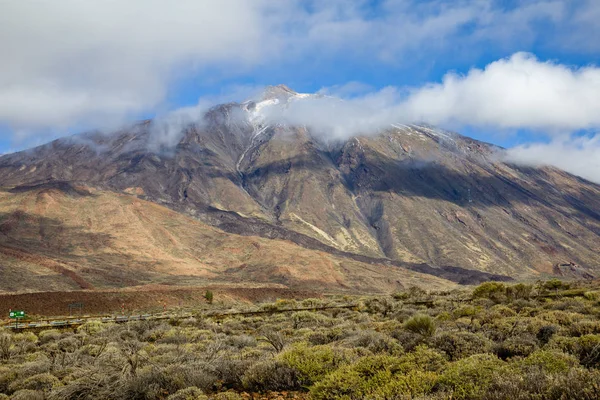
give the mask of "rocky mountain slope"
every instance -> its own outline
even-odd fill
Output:
[[[600,186],[553,168],[526,168],[500,162],[502,149],[429,126],[394,124],[385,130],[346,140],[330,141],[308,127],[266,123],[263,114],[270,107],[284,107],[292,101],[303,101],[306,97],[282,86],[269,88],[263,95],[251,101],[216,106],[206,113],[203,121],[182,126],[171,144],[166,144],[158,123],[146,121],[112,134],[91,133],[58,140],[41,147],[0,157],[0,186],[14,192],[50,182],[64,182],[137,197],[157,203],[230,233],[289,240],[306,248],[353,259],[380,260],[421,271],[436,266],[435,275],[454,270],[459,276],[478,271],[520,278],[533,278],[543,275],[590,277],[600,275]]]
[[[188,286],[261,284],[270,288],[289,287],[328,291],[360,290],[368,292],[389,291],[416,284],[444,288],[453,286],[451,281],[373,260],[359,260],[304,248],[287,241],[241,236],[227,233],[164,207],[129,195],[60,183],[0,192],[0,291],[102,289],[155,284]]]

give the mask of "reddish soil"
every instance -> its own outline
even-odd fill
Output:
[[[167,310],[179,307],[192,307],[205,304],[204,294],[209,290],[213,291],[215,307],[221,302],[242,301],[250,302],[271,301],[283,298],[290,298],[299,299],[313,297],[321,297],[319,293],[278,288],[261,287],[251,288],[223,287],[174,287],[154,285],[149,286],[117,290],[90,290],[59,292],[48,292],[9,294],[0,294],[0,315],[7,315],[10,309],[25,310],[29,316],[56,316],[69,314],[69,303],[84,303],[82,314],[88,315],[121,313],[123,306],[127,313],[136,312],[153,312],[162,311],[165,305]],[[79,310],[73,313],[78,314]]]

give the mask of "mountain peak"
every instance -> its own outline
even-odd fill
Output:
[[[262,94],[262,97],[264,100],[276,98],[282,98],[280,97],[289,98],[287,97],[298,95],[298,93],[287,86],[283,84],[278,85],[274,86],[271,85],[266,87]]]

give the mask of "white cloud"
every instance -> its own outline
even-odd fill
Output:
[[[419,88],[404,89],[389,87],[382,90],[348,98],[343,101],[331,97],[309,98],[295,101],[284,107],[271,107],[265,112],[272,123],[285,123],[293,125],[308,125],[321,132],[337,137],[347,137],[375,132],[397,122],[423,122],[450,127],[472,126],[497,130],[514,129],[528,129],[541,131],[550,135],[573,131],[600,127],[600,68],[591,66],[579,68],[537,60],[532,54],[517,53],[509,58],[492,62],[483,69],[473,69],[463,76],[448,72],[441,83],[432,83]],[[348,88],[342,87],[322,90],[328,94],[347,93]]]
[[[505,160],[519,164],[533,166],[546,166],[550,165],[600,184],[600,134],[593,137],[572,137],[554,140],[550,143],[536,143],[524,145],[509,149],[505,156]]]
[[[576,68],[551,62],[541,62],[532,55],[525,53],[516,53],[512,57],[491,63],[483,70],[473,69],[465,77],[450,73],[445,76],[442,83],[429,85],[413,91],[402,106],[404,112],[410,117],[425,120],[432,123],[455,123],[464,125],[485,126],[504,128],[524,128],[552,130],[573,130],[590,128],[600,126],[600,68],[592,66]]]
[[[0,121],[17,128],[65,128],[75,124],[97,125],[110,120],[121,120],[133,114],[151,110],[165,98],[175,70],[182,74],[214,64],[232,62],[242,65],[251,65],[257,62],[264,53],[261,43],[266,33],[264,23],[264,1],[229,0],[209,1],[182,0],[171,2],[161,0],[95,1],[63,0],[59,2],[42,1],[34,2],[10,2],[4,5],[0,18]]]
[[[251,73],[253,68],[296,65],[311,59],[389,62],[394,64],[416,62],[419,58],[431,61],[449,54],[479,54],[485,43],[511,47],[517,37],[520,45],[532,42],[538,36],[533,27],[539,20],[557,23],[563,20],[565,0],[528,0],[509,10],[498,0],[421,1],[411,0],[387,0],[372,8],[373,3],[363,0],[352,2],[337,0],[293,0],[282,2],[263,0],[179,0],[175,2],[163,0],[92,1],[62,0],[58,2],[42,1],[13,1],[5,4],[0,15],[0,124],[7,124],[22,135],[75,127],[104,125],[161,109],[174,80],[195,74],[200,81],[228,78],[240,72]],[[203,74],[206,68],[223,70],[221,78]]]

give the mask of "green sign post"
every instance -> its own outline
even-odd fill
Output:
[[[14,311],[10,311],[9,313],[9,317],[14,319],[23,318],[24,318],[26,314],[25,313],[24,311],[16,310]]]
[[[20,310],[10,310],[9,313],[9,318],[14,319],[15,319],[15,328],[18,328],[18,320],[23,318],[27,315],[26,314],[24,311]]]

